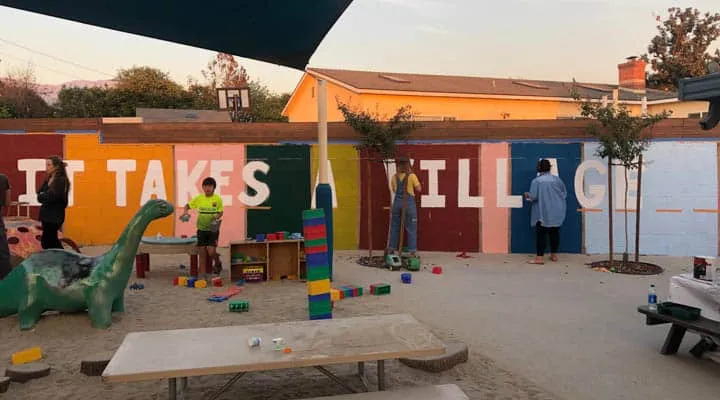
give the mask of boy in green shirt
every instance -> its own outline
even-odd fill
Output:
[[[223,205],[221,196],[214,193],[216,186],[215,178],[207,177],[202,182],[203,193],[196,196],[187,204],[185,205],[184,212],[180,219],[186,221],[190,218],[188,213],[190,209],[198,209],[197,222],[197,244],[199,252],[200,271],[204,270],[206,274],[219,274],[221,269],[220,261],[217,252],[217,247],[221,220],[223,213]],[[215,260],[215,268],[212,268],[213,260]]]

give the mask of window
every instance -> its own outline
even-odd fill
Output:
[[[705,113],[703,112],[699,112],[695,113],[688,113],[687,117],[690,119],[701,119],[704,117]]]

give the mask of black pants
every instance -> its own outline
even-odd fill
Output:
[[[537,222],[536,227],[536,255],[540,257],[544,256],[545,251],[547,244],[547,237],[549,236],[551,254],[556,254],[558,250],[559,246],[559,227],[546,227],[542,226],[540,222]]]
[[[0,280],[2,280],[6,275],[10,273],[11,269],[11,264],[9,246],[6,232],[3,220],[0,214]]]
[[[52,222],[42,221],[42,228],[41,245],[43,249],[64,249],[58,237],[58,232],[61,225]]]

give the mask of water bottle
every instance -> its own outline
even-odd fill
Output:
[[[657,298],[655,286],[654,284],[651,284],[648,293],[648,307],[650,311],[657,311]]]

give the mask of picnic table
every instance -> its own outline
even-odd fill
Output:
[[[138,332],[128,333],[103,373],[103,382],[111,383],[169,379],[169,399],[176,399],[178,392],[184,396],[188,377],[227,374],[236,374],[211,397],[216,398],[230,387],[246,373],[250,372],[309,367],[315,368],[353,393],[359,391],[324,367],[329,365],[357,363],[359,379],[365,391],[369,390],[364,367],[364,362],[377,362],[378,391],[385,390],[385,360],[441,355],[445,353],[445,346],[436,336],[409,314],[395,314],[336,319],[288,322],[207,328]],[[292,351],[288,353],[273,350],[272,338],[283,338]],[[250,348],[247,342],[251,337],[261,337],[263,346]]]
[[[690,351],[694,356],[699,358],[708,350],[712,351],[717,348],[715,341],[720,341],[720,322],[702,317],[694,321],[687,321],[668,315],[662,314],[657,311],[651,311],[647,305],[637,307],[639,313],[646,315],[646,325],[671,324],[665,341],[661,350],[661,354],[666,355],[676,354],[683,339],[687,331],[695,332],[701,336],[700,340]]]

